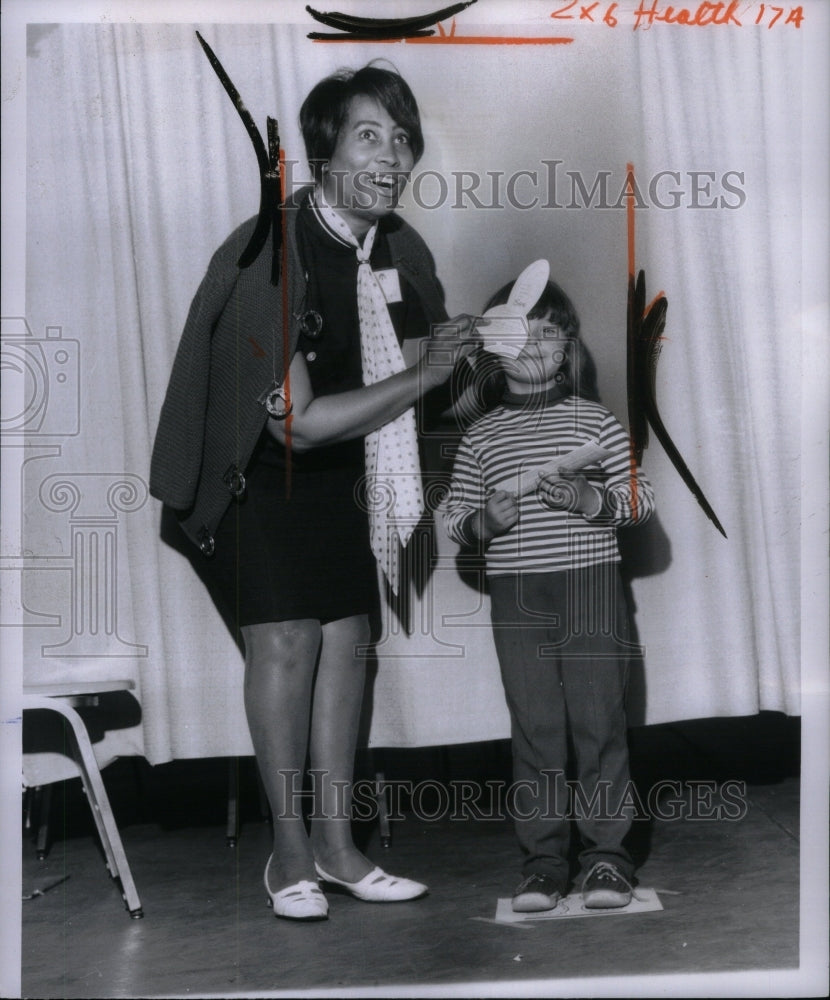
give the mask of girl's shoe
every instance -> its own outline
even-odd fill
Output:
[[[561,897],[557,883],[552,876],[545,874],[532,874],[523,880],[517,887],[513,895],[511,903],[513,912],[540,912],[555,909]]]
[[[361,900],[373,902],[392,902],[412,900],[424,895],[428,890],[427,886],[409,879],[395,877],[387,874],[380,867],[376,867],[360,880],[352,883],[341,880],[326,873],[319,864],[315,863],[316,871],[320,878],[329,883],[343,887],[352,895]]]
[[[585,877],[582,890],[583,896],[583,903],[586,908],[599,909],[626,907],[631,902],[633,891],[631,883],[625,877],[617,866],[611,862],[596,862]]]
[[[264,882],[268,897],[268,903],[272,906],[275,916],[300,921],[325,920],[328,916],[328,902],[317,884],[307,880],[302,880],[275,893],[271,891],[268,882],[268,872],[273,855],[271,855],[265,868]]]

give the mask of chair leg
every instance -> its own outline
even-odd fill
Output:
[[[38,827],[36,842],[36,852],[38,860],[44,860],[48,853],[50,845],[50,824],[52,797],[52,785],[50,784],[39,789],[37,817]]]
[[[118,829],[86,729],[82,722],[79,727],[73,727],[79,750],[79,765],[84,789],[92,807],[93,814],[105,852],[108,857],[108,867],[112,876],[120,881],[124,901],[132,919],[143,918],[143,909],[134,883]]]
[[[226,842],[228,847],[235,848],[240,834],[239,811],[239,758],[233,756],[229,759],[228,774],[228,797],[226,831]]]
[[[378,808],[380,843],[383,848],[390,848],[392,839],[390,818],[389,799],[386,789],[385,776],[384,771],[375,771],[375,796]]]
[[[58,712],[70,723],[77,752],[75,759],[80,771],[83,787],[89,802],[107,860],[107,866],[112,876],[120,881],[122,896],[131,917],[135,919],[143,917],[143,911],[97,762],[86,728],[81,718],[75,710],[59,699],[24,695],[24,708],[35,708]]]
[[[40,803],[43,786],[31,786],[24,788],[23,809],[23,826],[26,834],[29,839],[33,839],[37,836],[33,832],[35,825],[39,821],[40,809]]]
[[[374,796],[377,809],[380,843],[382,848],[390,848],[392,843],[390,798],[388,792],[385,777],[383,753],[376,748],[368,748],[368,767],[374,774]]]
[[[255,758],[254,763],[258,786],[260,814],[263,821],[268,822],[271,818],[271,812],[270,805],[260,771]]]
[[[34,796],[37,790],[37,786],[24,788],[23,805],[23,827],[27,834],[30,834],[33,824]]]

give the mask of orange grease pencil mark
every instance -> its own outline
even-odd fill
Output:
[[[291,457],[291,425],[293,418],[291,412],[290,367],[290,332],[288,282],[288,245],[286,212],[284,207],[280,212],[282,238],[281,243],[282,251],[281,260],[282,312],[282,335],[285,405],[288,412],[285,423],[286,477],[286,497],[290,497],[292,468]],[[285,205],[285,154],[282,147],[279,152],[279,161],[280,205]]]
[[[439,35],[417,36],[400,36],[380,38],[368,38],[364,36],[357,38],[348,35],[323,37],[314,37],[313,41],[326,43],[330,42],[341,43],[345,42],[410,44],[439,45],[443,44],[456,45],[551,45],[572,44],[573,38],[556,36],[552,37],[532,36],[514,37],[508,36],[455,35],[455,18],[452,19],[449,35],[441,24],[437,24]]]
[[[666,323],[667,301],[663,291],[646,306],[645,274],[641,269],[635,280],[634,269],[634,217],[632,201],[635,193],[633,167],[628,164],[628,250],[629,262],[627,328],[627,381],[632,493],[632,514],[635,521],[637,513],[635,476],[648,440],[648,428],[652,429],[674,467],[717,530],[726,538],[726,533],[667,430],[659,412],[656,399],[656,369]]]
[[[657,302],[657,301],[665,296],[665,291],[660,291],[652,300],[644,310],[644,318],[648,316],[652,308]]]
[[[632,520],[636,523],[639,516],[638,485],[637,469],[638,469],[633,440],[629,439],[629,471],[631,494],[631,512]]]
[[[626,186],[626,206],[628,249],[628,275],[630,279],[634,277],[635,257],[635,207],[634,184],[634,166],[630,161],[627,165]]]
[[[442,44],[465,45],[558,45],[571,44],[575,39],[564,37],[552,37],[548,38],[533,36],[518,37],[506,36],[458,36],[450,34],[419,38],[404,39],[405,44]]]
[[[341,38],[316,38],[312,40],[317,43],[341,43],[358,41],[362,44],[379,44],[388,43],[413,45],[411,44],[438,45],[444,44],[453,45],[560,45],[571,44],[575,39],[562,37],[543,38],[539,37],[479,36],[434,36],[419,38],[410,38],[356,39],[345,36]]]
[[[627,246],[629,285],[634,281],[635,253],[635,217],[634,178],[634,166],[630,161],[627,166],[626,188]],[[632,512],[632,519],[636,522],[638,518],[638,492],[637,463],[634,442],[630,436],[629,441],[629,470]]]

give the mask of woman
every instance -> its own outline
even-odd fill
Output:
[[[421,237],[394,213],[399,195],[424,148],[418,109],[409,87],[397,74],[372,65],[326,78],[310,91],[299,117],[314,184],[291,195],[284,206],[280,282],[271,284],[271,245],[244,271],[235,265],[253,230],[254,219],[241,226],[217,252],[193,302],[173,369],[154,448],[151,490],[176,512],[184,531],[204,552],[202,574],[241,631],[245,652],[245,704],[252,740],[273,816],[274,842],[263,878],[276,915],[293,919],[324,919],[329,910],[316,878],[338,884],[362,900],[387,901],[417,898],[427,886],[385,874],[356,849],[350,833],[351,784],[364,682],[363,648],[369,641],[369,615],[377,598],[377,560],[393,587],[397,584],[398,551],[421,512],[413,404],[446,385],[460,352],[459,338],[440,341],[441,351],[425,351],[416,365],[404,366],[399,346],[404,337],[422,336],[447,317],[432,258]],[[309,837],[297,804],[308,753],[315,797]],[[365,501],[382,493],[395,502],[373,508]],[[469,329],[468,317],[451,321],[461,334]]]

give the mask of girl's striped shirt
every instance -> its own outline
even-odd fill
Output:
[[[654,510],[654,496],[650,483],[633,461],[627,432],[602,404],[571,395],[540,403],[539,397],[511,397],[476,421],[465,433],[456,455],[450,489],[442,507],[446,529],[453,540],[465,546],[481,546],[471,524],[480,517],[489,495],[500,488],[516,493],[519,476],[567,454],[588,442],[594,442],[611,454],[582,472],[600,492],[603,504],[594,518],[547,507],[534,488],[520,499],[518,522],[508,532],[492,539],[486,547],[486,572],[490,576],[523,572],[546,572],[619,561],[616,527],[645,522]]]

